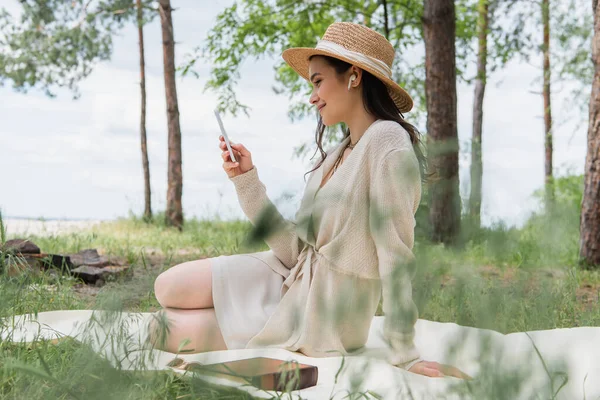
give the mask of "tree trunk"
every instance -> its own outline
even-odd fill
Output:
[[[140,67],[141,110],[140,127],[142,160],[143,165],[144,181],[145,204],[144,215],[144,220],[149,222],[152,218],[151,201],[150,171],[149,168],[149,162],[147,148],[146,121],[146,95],[145,72],[144,38],[143,33],[143,12],[141,0],[137,0],[137,14],[139,45]]]
[[[165,221],[167,226],[175,226],[181,231],[183,227],[182,196],[182,166],[181,137],[175,76],[174,47],[174,38],[171,11],[170,0],[159,0],[159,10],[161,22],[163,45],[164,79],[165,85],[168,125],[168,181],[167,200]]]
[[[387,0],[382,0],[383,9],[384,13],[384,36],[389,40],[390,33],[389,24],[388,7]]]
[[[481,205],[482,197],[482,180],[483,174],[482,151],[482,135],[483,113],[483,105],[487,76],[486,65],[487,67],[487,33],[489,21],[489,0],[479,0],[478,5],[478,48],[477,77],[475,83],[473,114],[472,147],[471,152],[471,182],[469,208],[469,214],[475,226],[480,226]]]
[[[553,172],[553,165],[552,161],[553,155],[552,130],[551,99],[550,80],[551,76],[550,65],[550,8],[549,0],[542,0],[542,7],[543,31],[543,73],[544,77],[543,81],[544,113],[545,137],[545,176],[546,204],[547,208],[552,205],[554,199],[553,180],[552,182]]]
[[[587,150],[585,168],[584,191],[582,203],[580,238],[580,258],[584,266],[591,266],[600,267],[600,4],[599,0],[592,0],[594,16],[594,35],[592,43],[592,57],[595,69],[595,73],[592,86],[592,91],[590,99]]]
[[[430,217],[432,241],[448,244],[455,244],[460,228],[460,215],[461,209],[459,189],[458,159],[457,108],[455,46],[455,8],[453,0],[425,0],[423,20],[426,58],[425,63],[426,80],[425,87],[427,110],[427,139],[428,157],[438,178],[431,183],[429,194]]]

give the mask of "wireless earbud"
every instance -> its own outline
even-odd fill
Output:
[[[348,89],[349,90],[350,90],[352,82],[356,79],[356,75],[352,75],[349,80]]]

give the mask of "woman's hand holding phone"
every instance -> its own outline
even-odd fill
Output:
[[[228,151],[223,135],[219,135],[219,147],[222,149],[223,167],[229,178],[232,178],[242,174],[254,168],[250,151],[245,146],[240,143],[236,143],[230,142],[230,145],[234,153],[234,156],[237,162],[233,162]]]

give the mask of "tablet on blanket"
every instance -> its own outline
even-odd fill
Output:
[[[168,365],[175,369],[192,371],[204,374],[213,374],[226,377],[241,382],[246,382],[261,389],[285,391],[302,389],[316,385],[318,378],[318,370],[316,366],[299,363],[295,361],[287,361],[265,357],[256,357],[247,359],[211,364],[204,364],[197,362],[187,362],[180,358],[173,359]]]

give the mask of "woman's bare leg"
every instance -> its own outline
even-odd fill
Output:
[[[197,309],[214,307],[212,295],[212,276],[210,258],[197,260],[182,263],[172,267],[159,275],[155,281],[154,287],[155,291],[155,296],[160,304],[166,308]]]
[[[191,353],[222,350],[227,350],[226,346],[216,319],[214,308],[202,309],[178,309],[166,308],[155,313],[149,327],[150,335],[150,341],[155,348],[165,351],[176,353],[185,351]]]

